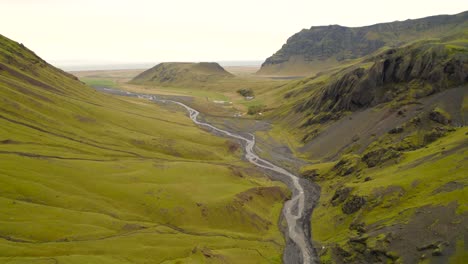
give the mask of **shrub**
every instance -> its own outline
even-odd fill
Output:
[[[240,89],[236,91],[241,95],[245,97],[254,96],[254,93],[252,89],[249,88],[245,89]]]
[[[249,106],[248,109],[248,114],[250,115],[254,115],[261,112],[265,109],[265,106],[263,105],[252,105],[254,106]]]

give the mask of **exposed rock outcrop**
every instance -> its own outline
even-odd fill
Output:
[[[353,195],[344,203],[342,209],[343,213],[348,214],[352,214],[360,210],[366,203],[366,199],[363,197],[355,195]]]
[[[320,67],[323,71],[326,67],[330,67],[343,60],[356,58],[368,55],[385,46],[392,47],[397,47],[423,37],[428,38],[440,37],[450,33],[457,29],[461,29],[467,25],[468,12],[464,12],[457,15],[445,15],[428,17],[419,19],[393,22],[353,28],[335,25],[311,27],[310,29],[304,29],[290,37],[280,50],[266,60],[259,71],[259,74],[290,74],[292,73],[308,75],[315,70],[313,68]]]
[[[442,90],[464,84],[468,82],[468,52],[455,53],[444,44],[426,43],[419,43],[414,45],[399,49],[391,49],[367,61],[373,65],[368,68],[360,67],[347,69],[332,76],[332,80],[319,90],[317,94],[303,104],[296,107],[296,111],[300,112],[312,109],[315,114],[324,113],[338,113],[346,111],[354,111],[394,100],[404,100],[409,97],[419,98],[433,94]],[[312,120],[307,122],[313,124]]]

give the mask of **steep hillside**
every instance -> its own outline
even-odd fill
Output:
[[[150,69],[140,74],[132,79],[131,83],[140,84],[174,85],[203,83],[233,77],[233,75],[226,71],[217,63],[200,62],[202,63],[161,63]]]
[[[393,22],[353,28],[336,25],[313,27],[303,30],[289,38],[282,48],[264,62],[258,74],[269,75],[310,75],[334,67],[340,62],[365,56],[385,47],[397,47],[416,40],[424,39],[439,38],[456,33],[463,33],[468,26],[468,11],[455,15],[447,15],[435,16],[419,19]]]
[[[265,135],[282,140],[291,147],[296,155],[310,162],[302,168],[302,175],[319,184],[322,188],[319,206],[315,210],[312,217],[312,234],[323,263],[462,263],[467,259],[466,242],[468,219],[468,182],[466,177],[468,148],[468,44],[466,34],[454,34],[440,40],[420,41],[397,48],[389,48],[355,61],[352,65],[346,64],[315,76],[292,82],[278,90],[284,95],[267,115],[276,121],[275,128]]]
[[[279,264],[284,241],[277,225],[283,201],[289,194],[283,185],[271,182],[245,162],[241,162],[239,146],[234,142],[214,136],[196,127],[183,112],[160,107],[148,101],[130,98],[119,98],[99,93],[79,81],[74,77],[51,66],[20,44],[0,35],[0,262],[5,263],[160,263],[166,261],[222,263],[236,261],[247,263],[270,262]]]

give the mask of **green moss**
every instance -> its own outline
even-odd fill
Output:
[[[454,253],[454,255],[450,257],[449,262],[450,264],[454,264],[463,263],[468,259],[468,251],[466,250],[465,243],[464,239],[457,240],[455,255]]]
[[[13,42],[0,36],[0,98],[2,98],[0,120],[0,205],[2,209],[0,213],[0,262],[21,263],[27,262],[92,263],[130,263],[161,262],[171,259],[202,262],[208,258],[195,248],[205,249],[222,258],[232,260],[236,254],[246,263],[266,262],[280,263],[284,241],[276,223],[288,192],[284,185],[267,179],[261,174],[251,170],[251,165],[240,160],[240,152],[233,151],[225,138],[217,137],[193,124],[184,111],[175,111],[144,100],[114,96],[98,93],[75,78],[47,64],[32,53]]]
[[[412,217],[416,208],[429,205],[435,206],[440,205],[444,206],[456,200],[458,205],[457,213],[461,214],[467,212],[468,196],[466,187],[448,192],[437,192],[438,188],[449,182],[467,182],[464,173],[467,164],[464,159],[468,150],[462,143],[466,141],[466,135],[468,128],[460,128],[444,137],[439,139],[420,149],[404,152],[398,164],[391,164],[381,167],[363,169],[358,179],[354,177],[333,177],[336,172],[324,178],[319,181],[321,188],[321,197],[312,217],[313,235],[314,239],[325,245],[330,245],[334,243],[344,243],[351,237],[357,235],[348,227],[355,221],[364,222],[366,226],[378,223],[379,227],[391,226],[397,223],[402,224],[407,223]],[[335,191],[340,186],[353,187],[353,194],[368,197],[368,203],[357,216],[344,215],[338,207],[331,206],[330,201]],[[376,247],[384,237],[384,233],[377,236],[369,236],[368,247]],[[318,164],[306,167],[310,169],[322,166]],[[361,180],[367,177],[372,180],[366,181]]]
[[[118,86],[116,82],[112,80],[99,78],[81,78],[81,82],[82,81],[88,85],[94,87],[102,87],[113,88],[117,88]]]

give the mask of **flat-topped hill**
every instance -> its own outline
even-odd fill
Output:
[[[217,63],[211,62],[189,63],[173,62],[168,63],[161,63],[145,71],[134,78],[131,82],[140,84],[145,83],[167,84],[196,83],[205,82],[227,78],[232,78],[233,76]]]

